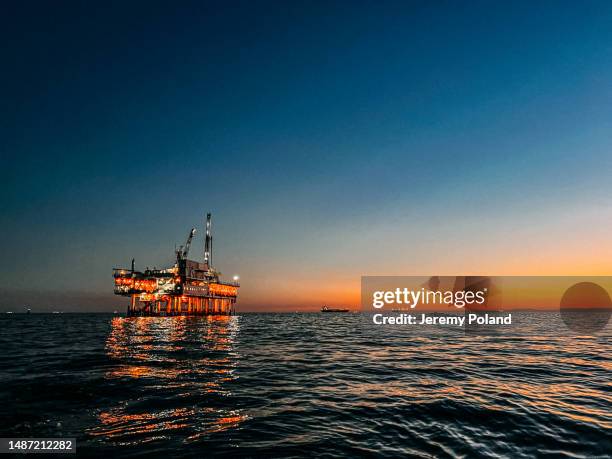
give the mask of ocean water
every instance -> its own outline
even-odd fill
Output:
[[[126,318],[100,314],[2,315],[0,339],[0,432],[2,437],[77,437],[78,456],[95,457],[338,457],[380,456],[385,457],[609,457],[612,453],[612,351],[610,326],[595,336],[569,334],[550,313],[522,313],[521,325],[501,333],[481,334],[450,328],[372,327],[358,314],[245,314],[228,318]]]

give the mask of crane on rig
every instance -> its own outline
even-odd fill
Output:
[[[177,260],[186,259],[188,255],[190,249],[191,243],[196,232],[196,228],[192,228],[189,234],[185,244],[184,247],[182,244],[180,247],[177,251]]]

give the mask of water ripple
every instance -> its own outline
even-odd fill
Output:
[[[0,343],[5,352],[0,358],[2,403],[0,421],[3,436],[77,436],[80,455],[199,457],[203,454],[257,457],[343,456],[486,457],[610,457],[612,446],[612,366],[609,328],[597,336],[572,336],[561,332],[540,317],[532,324],[502,335],[470,335],[454,330],[365,327],[360,315],[280,314],[249,314],[228,318],[123,318],[104,315],[62,315],[2,317],[3,332]]]

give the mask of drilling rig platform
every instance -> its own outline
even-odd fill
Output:
[[[128,316],[234,315],[239,286],[238,282],[221,282],[220,273],[212,267],[212,228],[211,213],[206,217],[204,255],[203,262],[194,261],[187,258],[196,229],[191,230],[185,244],[176,251],[176,261],[173,267],[162,269],[147,269],[142,272],[135,270],[135,260],[132,260],[131,269],[121,268],[113,268],[114,286],[114,294],[131,298],[127,312]]]

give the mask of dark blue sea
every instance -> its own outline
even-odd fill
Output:
[[[603,457],[612,457],[612,351],[610,326],[594,336],[569,334],[550,318],[554,313],[523,313],[522,326],[497,333],[466,333],[460,329],[436,327],[368,327],[361,314],[244,314],[227,318],[129,318],[100,314],[3,314],[0,318],[0,432],[2,437],[76,437],[79,457],[364,457]]]

